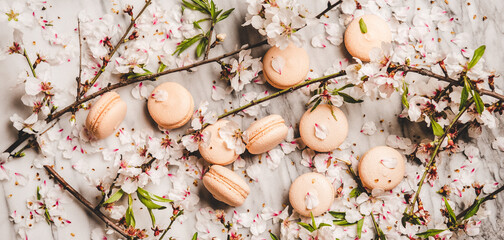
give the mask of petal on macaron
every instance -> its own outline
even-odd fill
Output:
[[[390,169],[395,169],[398,163],[398,160],[396,158],[392,157],[385,157],[380,160],[380,163],[384,165],[386,167]]]
[[[321,140],[327,139],[326,138],[328,134],[328,129],[324,125],[319,123],[320,124],[315,123],[314,128],[315,126],[315,136]]]
[[[281,57],[276,57],[271,61],[271,65],[273,69],[281,75],[282,74],[282,70],[285,65],[285,60]]]

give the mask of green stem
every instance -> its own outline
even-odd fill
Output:
[[[37,78],[37,76],[29,57],[26,51],[26,49],[23,49],[23,55],[25,58],[29,66],[32,73],[33,77]]]
[[[425,179],[429,172],[429,170],[433,165],[435,162],[435,158],[437,155],[440,149],[440,147],[444,140],[447,136],[452,128],[463,114],[472,104],[474,102],[473,99],[469,99],[467,103],[459,112],[449,125],[444,131],[444,133],[439,139],[435,141],[436,146],[433,152],[427,165],[424,170],[424,172],[420,181],[418,184],[417,192],[416,190],[412,203],[411,201],[410,215],[414,213],[415,206],[419,196],[422,187],[425,181]],[[408,208],[407,209],[406,207],[405,212],[407,212]]]
[[[162,235],[160,236],[159,240],[162,240],[166,234],[171,228],[173,224],[178,217],[183,214],[183,210],[182,210],[175,215],[170,218],[170,220],[171,220],[169,225],[168,226],[164,231]]]
[[[215,24],[212,19],[211,24],[211,25],[207,38],[207,47],[205,51],[204,60],[208,59],[209,54],[211,47],[211,41],[215,25]]]

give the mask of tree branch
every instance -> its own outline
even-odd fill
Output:
[[[90,211],[105,223],[113,229],[124,237],[128,239],[130,236],[119,226],[114,223],[112,219],[105,215],[100,211],[98,209],[94,209],[93,205],[86,199],[77,191],[62,178],[52,167],[48,165],[44,165],[44,167],[50,176],[51,176],[67,191],[76,199],[86,207]]]
[[[409,72],[413,72],[422,75],[430,77],[435,78],[442,81],[448,82],[454,85],[459,86],[463,86],[463,82],[456,79],[450,78],[450,77],[437,74],[427,69],[413,67],[405,65],[399,65],[391,64],[388,70],[389,73],[394,73],[394,74],[399,71],[401,71],[405,73]],[[481,95],[486,95],[500,100],[504,100],[504,95],[502,95],[492,91],[484,89],[480,89],[476,88],[475,91],[476,91]]]

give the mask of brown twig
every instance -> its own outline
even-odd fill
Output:
[[[451,83],[452,84],[458,86],[462,86],[464,83],[461,81],[457,81],[459,80],[451,78],[448,76],[443,76],[435,73],[427,69],[422,68],[418,68],[405,65],[399,65],[391,64],[388,70],[390,74],[391,73],[395,73],[399,71],[401,71],[405,73],[410,72],[418,73],[418,74],[438,79],[439,80]],[[504,100],[504,95],[502,95],[492,91],[484,89],[474,89],[481,95],[486,95],[500,100]]]
[[[317,19],[319,19],[332,9],[338,5],[342,3],[342,0],[339,1],[331,5],[329,1],[328,3],[328,7],[323,11],[316,16]]]
[[[213,33],[215,25],[215,24],[212,19],[211,22],[211,26],[208,34],[207,41],[207,47],[205,51],[204,58],[204,60],[208,59],[209,54],[211,47],[212,44],[211,43]]]
[[[77,26],[78,31],[79,49],[79,67],[78,76],[76,79],[77,86],[76,95],[76,101],[78,101],[80,97],[81,87],[82,66],[82,44],[81,33],[80,24],[80,20],[81,19],[77,18],[78,28]]]
[[[130,237],[122,228],[114,223],[112,219],[102,213],[101,211],[94,209],[93,205],[86,199],[77,191],[62,178],[52,167],[48,165],[44,165],[44,167],[50,176],[51,176],[67,191],[76,199],[86,207],[90,211],[96,215],[96,216],[113,229],[124,237],[129,239]]]

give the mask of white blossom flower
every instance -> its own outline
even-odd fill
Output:
[[[262,65],[259,58],[254,58],[250,55],[251,51],[249,48],[248,50],[244,50],[240,51],[238,59],[231,59],[230,65],[231,65],[230,73],[229,73],[232,77],[230,80],[232,88],[236,91],[241,91],[246,84],[250,83],[253,79],[257,77],[259,72],[262,70]]]
[[[217,116],[213,111],[209,111],[208,109],[208,105],[209,105],[208,101],[202,101],[204,102],[200,103],[200,107],[197,109],[193,115],[193,119],[191,123],[192,128],[196,130],[197,130],[201,129],[202,125],[208,123],[208,124],[212,124],[216,122],[217,120]]]
[[[239,126],[236,122],[232,121],[228,121],[225,126],[221,127],[218,132],[219,135],[225,143],[227,148],[235,151],[235,153],[239,155],[245,151],[245,145],[242,139],[242,134]]]
[[[154,88],[155,87],[150,84],[146,84],[142,82],[141,82],[135,86],[131,91],[132,96],[136,99],[139,100],[141,100],[148,99],[151,93]]]
[[[0,1],[0,22],[7,22],[8,26],[13,28],[22,30],[28,28],[34,27],[34,18],[31,11],[27,8],[26,1],[22,0],[17,1],[13,1],[11,6],[9,6],[6,1]]]
[[[31,116],[24,120],[19,115],[15,114],[10,117],[10,119],[13,123],[14,129],[15,127],[18,131],[22,131],[30,134],[34,134],[40,132],[43,128],[45,125],[42,121],[38,121],[38,115],[34,112]]]
[[[374,134],[377,130],[375,122],[371,121],[366,121],[363,125],[361,131],[361,133],[365,134],[370,136]]]

